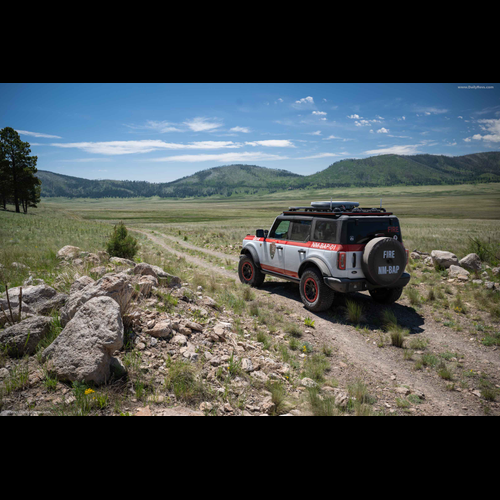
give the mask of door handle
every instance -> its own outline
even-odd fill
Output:
[[[283,247],[281,246],[277,246],[276,249],[281,250],[283,250]]]
[[[298,250],[298,253],[302,253],[304,254],[307,252],[304,250]]]

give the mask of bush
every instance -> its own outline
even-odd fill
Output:
[[[139,245],[136,239],[129,235],[127,230],[122,221],[117,225],[116,225],[110,239],[107,244],[106,250],[111,257],[117,257],[129,259],[133,259],[139,250]]]

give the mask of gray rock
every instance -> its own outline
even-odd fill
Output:
[[[431,253],[431,258],[432,256],[433,263],[447,269],[452,265],[459,265],[458,258],[454,254],[450,252],[437,250],[433,250]]]
[[[474,253],[470,253],[459,261],[459,265],[464,268],[475,271],[477,271],[481,270],[481,261],[480,257],[476,254]]]
[[[57,254],[57,258],[62,259],[73,259],[79,256],[82,251],[80,248],[68,245],[60,249]]]
[[[312,380],[313,379],[307,378],[303,378],[300,382],[302,386],[308,388],[312,388],[317,387],[317,383]]]
[[[116,265],[123,266],[131,267],[135,267],[136,263],[133,261],[128,259],[116,257],[112,257],[108,260],[112,263]]]
[[[144,276],[149,275],[154,277],[158,280],[158,276],[152,266],[146,263],[140,263],[135,266],[134,270],[134,274]]]
[[[466,276],[468,277],[470,273],[465,269],[459,266],[453,265],[452,264],[449,268],[448,276],[451,278],[455,278],[461,276]]]
[[[486,289],[493,290],[495,289],[495,283],[491,281],[486,281],[484,285]]]
[[[46,337],[49,332],[52,322],[52,318],[40,316],[28,318],[17,324],[9,327],[0,333],[0,347],[6,350],[10,357],[20,357],[26,354],[30,355],[34,354],[37,346],[42,339]]]
[[[71,295],[83,289],[90,284],[94,283],[96,281],[95,280],[88,276],[83,276],[74,281],[72,285],[71,284],[70,295]]]
[[[130,278],[121,273],[116,275],[111,275],[105,276],[96,282],[90,284],[82,290],[71,295],[65,305],[61,310],[61,321],[64,326],[73,318],[80,307],[91,299],[97,297],[111,297],[124,311],[126,306],[131,300],[133,293],[133,289],[130,283]]]
[[[42,360],[47,362],[47,370],[61,380],[85,382],[92,382],[98,385],[103,384],[111,378],[111,367],[114,363],[112,353],[122,348],[124,330],[119,306],[112,298],[105,296],[98,296],[90,299],[78,309],[74,316],[54,342],[42,352]]]

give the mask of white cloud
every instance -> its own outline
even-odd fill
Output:
[[[320,153],[315,155],[297,158],[294,159],[302,159],[300,160],[307,159],[313,159],[331,157],[337,157],[343,155],[347,155],[347,153],[336,154],[334,153]]]
[[[419,145],[404,145],[402,146],[395,146],[365,151],[365,154],[370,155],[395,154],[398,155],[411,155],[419,153],[418,149]]]
[[[356,120],[355,122],[356,127],[369,126],[373,123],[381,123],[381,121],[376,119],[368,120],[364,119],[360,119],[362,120]]]
[[[389,130],[383,127],[381,129],[377,130],[377,133],[381,133],[386,134],[390,131]]]
[[[448,109],[431,107],[415,107],[414,109],[416,113],[423,113],[428,116],[432,114],[443,114],[448,112]]]
[[[333,135],[328,136],[330,137],[324,138],[322,139],[325,140],[338,139],[342,139],[339,137],[337,137]]]
[[[153,162],[195,162],[214,161],[222,163],[247,162],[250,161],[265,161],[286,160],[290,159],[285,156],[275,155],[258,152],[253,153],[251,152],[233,152],[235,153],[212,154],[186,155],[180,155],[146,160]]]
[[[476,121],[480,124],[481,129],[487,133],[484,135],[477,134],[472,137],[472,139],[477,140],[481,140],[491,142],[500,142],[500,119],[481,119]]]
[[[244,127],[237,126],[230,129],[230,132],[237,132],[246,133],[250,133],[250,129],[246,127]]]
[[[322,135],[322,132],[319,130],[316,131],[307,133],[304,134],[309,135],[318,136]]]
[[[216,119],[209,119],[202,117],[197,117],[190,120],[185,121],[184,124],[188,126],[192,131],[197,132],[209,132],[216,129],[221,127],[222,123]]]
[[[357,114],[351,114],[353,115],[348,115],[347,118],[354,119],[359,119],[363,117],[361,117]]]
[[[136,130],[154,130],[160,133],[177,132],[183,132],[183,130],[178,128],[176,124],[165,121],[159,121],[149,120],[143,125],[124,125],[130,128]]]
[[[62,137],[54,135],[44,134],[46,133],[33,132],[22,130],[17,130],[15,131],[22,135],[26,135],[41,138],[52,138],[61,139]]]
[[[314,111],[313,110],[312,115],[322,116],[326,116],[327,114],[326,112],[318,111]]]
[[[264,140],[262,141],[256,141],[248,142],[244,143],[247,145],[254,146],[277,147],[295,147],[291,140]]]
[[[51,146],[62,148],[76,148],[91,153],[109,155],[117,155],[147,153],[159,150],[199,149],[211,149],[238,148],[242,147],[242,143],[235,143],[231,141],[203,141],[186,144],[173,143],[169,143],[159,140],[142,140],[140,141],[120,141],[98,142],[60,143],[52,143]]]
[[[299,100],[295,101],[295,104],[314,104],[314,101],[312,97],[310,96],[303,98]]]

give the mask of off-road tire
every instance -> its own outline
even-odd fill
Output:
[[[313,312],[320,312],[329,309],[332,305],[334,298],[334,291],[327,286],[324,282],[321,273],[315,268],[309,268],[302,274],[300,284],[300,293],[302,301],[307,309]]]
[[[375,302],[379,303],[384,304],[392,304],[396,302],[401,296],[403,291],[403,287],[399,287],[395,288],[379,288],[368,291]]]
[[[261,272],[259,268],[255,264],[251,256],[245,255],[240,258],[238,269],[238,273],[240,280],[243,284],[247,284],[253,287],[259,287],[264,282],[265,278],[265,274]]]

